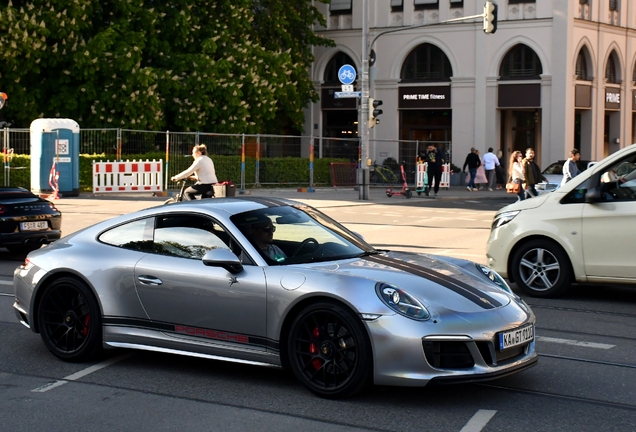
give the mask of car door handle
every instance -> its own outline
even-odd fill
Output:
[[[163,282],[159,279],[151,276],[147,276],[143,275],[145,276],[139,276],[138,279],[141,283],[149,285],[161,285],[162,283]]]

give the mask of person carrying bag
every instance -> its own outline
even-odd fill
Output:
[[[514,151],[511,155],[510,161],[508,167],[508,177],[509,181],[506,185],[506,189],[507,193],[515,194],[518,196],[518,200],[525,200],[525,192],[521,186],[524,180],[524,173],[522,164],[523,158],[523,154],[519,151]]]

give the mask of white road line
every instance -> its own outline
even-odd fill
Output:
[[[13,281],[8,281],[0,280],[0,285],[13,285]]]
[[[615,347],[616,345],[589,342],[556,338],[537,336],[537,340],[541,342],[556,343],[568,345],[585,347],[589,348],[604,349],[610,349]]]
[[[99,370],[132,356],[132,354],[124,354],[113,358],[97,364],[77,372],[66,377],[62,380],[59,380],[45,385],[32,390],[32,392],[38,392],[43,393],[65,384],[69,382],[77,380]]]
[[[479,410],[459,432],[478,432],[482,430],[497,412],[498,411],[492,410]]]

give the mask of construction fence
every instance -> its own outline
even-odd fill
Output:
[[[139,160],[164,160],[164,189],[176,189],[177,185],[168,179],[188,168],[192,162],[191,150],[194,145],[205,144],[214,162],[219,181],[231,181],[239,189],[263,187],[306,186],[310,187],[331,186],[354,186],[360,159],[359,139],[256,134],[223,134],[195,132],[145,131],[114,128],[99,129],[80,129],[79,152],[96,162]],[[29,176],[31,147],[30,129],[2,128],[0,132],[3,163],[2,182],[3,186],[18,186],[30,188]],[[415,184],[416,154],[426,151],[428,141],[370,140],[370,160],[395,172],[399,179],[400,163],[404,162],[408,183]],[[451,158],[451,142],[435,142],[439,147]],[[331,163],[344,164],[334,171]],[[80,171],[91,170],[90,166],[81,166]]]

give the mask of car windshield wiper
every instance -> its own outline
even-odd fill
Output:
[[[366,251],[356,256],[358,257],[362,257],[380,254],[387,252],[389,251],[387,250],[380,250],[376,249],[371,251]]]

